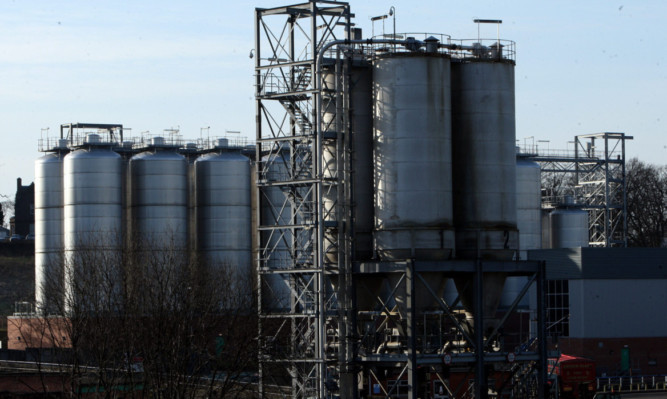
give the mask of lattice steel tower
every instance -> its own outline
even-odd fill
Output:
[[[338,335],[346,336],[339,323],[343,324],[345,301],[336,291],[344,285],[347,256],[337,256],[345,251],[346,215],[344,184],[347,172],[343,112],[343,92],[332,87],[343,83],[342,62],[337,62],[335,78],[323,84],[318,71],[318,57],[326,43],[339,39],[350,32],[350,9],[347,3],[328,1],[311,1],[307,3],[267,9],[255,9],[255,59],[257,166],[257,240],[258,244],[257,265],[259,284],[259,344],[260,396],[265,397],[287,386],[291,391],[281,393],[297,398],[330,396],[341,366],[344,342],[339,342]]]
[[[575,158],[579,160],[576,164],[576,184],[579,189],[578,193],[589,212],[589,237],[590,245],[607,247],[616,246],[627,246],[626,174],[625,167],[625,140],[633,139],[623,133],[606,132],[595,134],[575,136]]]

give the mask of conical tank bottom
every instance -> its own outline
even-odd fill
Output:
[[[381,304],[377,298],[381,298],[384,302],[386,297],[382,297],[381,292],[383,285],[384,276],[380,275],[360,275],[355,278],[356,282],[356,299],[357,301],[356,306],[359,311],[378,311],[383,309]]]
[[[500,303],[507,275],[499,272],[491,272],[487,273],[483,273],[482,282],[483,286],[482,295],[483,330],[486,337],[497,325],[498,321],[495,317],[496,311]],[[466,318],[471,328],[468,332],[472,334],[476,331],[476,326],[474,326],[475,310],[474,285],[474,275],[470,277],[461,277],[455,278],[455,284],[460,296],[460,300],[466,314]]]
[[[445,288],[449,279],[443,273],[437,272],[424,272],[420,274],[424,281],[418,278],[415,282],[415,302],[418,311],[437,310],[443,310],[441,304],[442,298],[446,295]],[[425,282],[428,287],[424,286]]]
[[[387,274],[382,277],[378,276],[357,278],[357,309],[362,310],[388,311],[398,312],[401,318],[407,317],[408,311],[406,279],[401,279],[401,274]],[[449,279],[443,273],[436,272],[420,273],[424,281],[420,279],[415,280],[414,300],[416,311],[421,312],[429,310],[442,310],[441,302],[444,295],[450,295],[444,291]]]

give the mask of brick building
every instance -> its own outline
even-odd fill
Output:
[[[35,215],[34,211],[35,207],[34,194],[34,182],[27,186],[22,186],[22,178],[17,178],[17,189],[15,198],[14,215],[10,220],[11,230],[11,234],[18,234],[24,237],[29,234],[34,234]]]

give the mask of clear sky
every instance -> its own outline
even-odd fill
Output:
[[[0,194],[14,195],[17,176],[27,183],[33,181],[38,139],[46,127],[54,137],[63,122],[121,123],[136,135],[146,130],[156,135],[164,129],[179,127],[184,137],[198,138],[202,127],[210,127],[210,136],[221,136],[227,130],[237,130],[254,139],[253,62],[248,55],[253,46],[253,9],[296,3],[288,1],[163,1],[1,0],[0,5],[0,111],[1,127]],[[357,26],[363,28],[365,38],[371,33],[370,17],[385,14],[395,6],[397,31],[445,33],[455,39],[474,38],[478,34],[473,18],[501,18],[500,37],[517,42],[516,91],[517,140],[548,140],[550,149],[563,148],[575,135],[607,131],[628,133],[636,138],[628,144],[628,154],[654,164],[667,164],[667,23],[667,4],[664,0],[622,1],[595,0],[579,1],[461,1],[354,0],[350,2]],[[482,36],[496,37],[495,27],[482,30]],[[385,28],[390,33],[392,21],[387,18]],[[376,23],[376,35],[382,26]]]

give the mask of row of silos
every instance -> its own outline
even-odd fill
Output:
[[[351,72],[349,120],[353,146],[352,153],[355,254],[357,260],[374,259],[389,261],[408,259],[424,260],[471,259],[501,260],[527,259],[525,251],[540,248],[540,168],[537,163],[517,158],[515,148],[514,61],[507,59],[480,57],[462,57],[434,51],[393,51],[385,49],[383,53],[376,52],[364,68],[357,62]],[[484,313],[492,316],[499,304],[508,308],[525,285],[526,278],[507,277],[506,273],[484,273]],[[473,309],[472,284],[468,277],[447,278],[441,273],[428,273],[424,276],[433,292],[453,300],[459,291],[464,309]],[[378,278],[363,278],[364,289],[357,290],[357,304],[371,304],[381,292],[395,290],[395,278],[389,274]],[[415,300],[418,308],[438,307],[425,290]],[[355,210],[371,210],[373,217],[372,230],[364,222],[369,212],[360,213]],[[357,240],[368,230],[372,231],[372,242]],[[399,288],[393,296],[399,304],[405,301]],[[364,170],[372,170],[372,177],[363,175]],[[323,79],[332,81],[332,70]],[[371,146],[358,145],[366,140],[370,140]],[[370,102],[373,113],[365,112]],[[366,163],[370,156],[372,162],[369,169]],[[372,186],[373,194],[363,191]],[[519,306],[528,306],[525,298]]]
[[[511,60],[461,59],[439,52],[389,52],[373,60],[374,118],[373,122],[374,220],[374,250],[379,260],[415,259],[420,260],[477,259],[511,260],[518,247],[515,188],[514,64]],[[433,272],[424,277],[432,291],[445,298],[455,298],[457,290],[468,317],[472,318],[473,300],[470,277]],[[501,273],[484,273],[484,314],[492,315],[498,305],[506,276]],[[438,308],[438,303],[424,290],[416,299],[418,309]],[[405,301],[398,292],[394,297],[399,304]]]
[[[478,257],[511,259],[518,246],[515,191],[514,114],[514,65],[510,60],[453,59],[447,54],[435,53],[388,52],[372,60],[370,80],[356,85],[367,87],[355,90],[372,94],[373,115],[355,110],[351,121],[353,137],[372,137],[372,146],[358,147],[352,153],[360,160],[372,159],[372,176],[355,176],[355,188],[373,187],[374,191],[352,201],[359,208],[368,209],[368,203],[372,204],[374,245],[370,252],[380,259],[450,259],[454,253],[460,258]]]
[[[114,142],[105,142],[98,134],[89,134],[82,145],[69,149],[65,141],[36,162],[36,300],[38,308],[46,312],[59,311],[61,307],[51,299],[60,294],[72,298],[77,276],[91,261],[81,262],[81,254],[95,254],[96,263],[108,263],[112,260],[120,260],[121,254],[130,250],[149,251],[173,251],[189,254],[196,252],[204,262],[239,278],[249,280],[252,267],[251,243],[250,160],[235,150],[228,149],[223,142],[188,161],[177,146],[167,144],[159,136],[139,151],[123,152]],[[191,203],[195,203],[194,212],[187,211]]]
[[[351,201],[354,226],[354,256],[356,260],[448,260],[454,258],[512,260],[518,247],[516,191],[514,100],[514,61],[482,58],[452,59],[448,53],[436,52],[385,51],[370,58],[357,57],[350,68],[348,80],[351,166],[353,187]],[[325,178],[336,178],[336,140],[325,140],[342,129],[336,125],[336,113],[340,111],[332,99],[340,89],[334,71],[325,67],[323,75],[323,113],[322,128],[325,139],[323,166]],[[374,303],[372,298],[366,301],[364,295],[375,297],[382,289],[392,291],[392,276],[364,278],[367,291],[357,290],[357,303]],[[503,288],[504,275],[485,274],[487,313],[496,306]],[[274,238],[265,238],[262,245],[272,249],[268,269],[279,269],[283,251],[290,247]],[[435,292],[442,293],[445,286],[454,286],[440,272],[426,277]],[[264,209],[262,225],[289,224],[277,219],[277,209]],[[278,197],[268,203],[288,204],[285,193],[276,188],[266,188],[264,193]],[[340,194],[334,190],[326,190],[323,196],[325,208],[332,209]],[[427,293],[417,307],[438,306]],[[276,155],[266,161],[278,168],[286,157]],[[281,280],[279,284],[268,284],[272,291],[284,294],[290,291],[276,287],[287,283]],[[336,231],[329,229],[325,241],[334,242]],[[461,295],[465,307],[471,306],[471,295]],[[280,303],[288,305],[287,299],[270,301],[280,311]],[[470,283],[461,279],[455,283],[461,289]],[[335,253],[327,252],[328,260],[336,262]],[[405,301],[400,292],[394,295],[397,302]],[[335,212],[324,216],[335,220]]]

